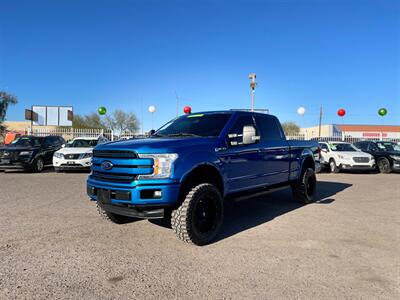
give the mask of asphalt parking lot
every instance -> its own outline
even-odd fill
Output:
[[[191,246],[179,241],[165,223],[146,220],[120,225],[106,223],[97,214],[94,203],[89,202],[85,194],[85,174],[58,174],[49,171],[41,174],[33,174],[16,172],[0,174],[0,299],[37,299],[54,298],[89,299],[198,298],[221,299],[400,299],[400,228],[399,224],[400,206],[400,174],[319,174],[319,191],[317,203],[305,206],[295,204],[288,190],[228,205],[222,232],[213,244],[202,247]]]

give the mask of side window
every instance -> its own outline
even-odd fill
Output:
[[[379,151],[377,147],[374,143],[369,143],[368,145],[368,149],[369,151],[373,151],[375,152]]]
[[[44,146],[46,147],[50,147],[59,146],[60,144],[58,137],[54,136],[50,136],[46,138]]]
[[[271,117],[265,116],[256,116],[256,120],[258,128],[260,128],[261,134],[261,139],[264,140],[281,140],[282,138],[281,132],[277,123],[275,119]]]
[[[355,146],[363,151],[366,151],[367,149],[367,144],[363,143],[355,143]]]
[[[232,145],[236,144],[237,145],[241,145],[243,142],[243,136],[242,138],[243,131],[243,127],[246,126],[252,126],[256,127],[253,120],[252,116],[248,115],[246,116],[239,116],[232,127],[229,133],[230,140]],[[231,136],[235,136],[236,137],[231,137]]]
[[[323,143],[321,144],[320,145],[321,149],[326,150],[326,152],[329,152],[329,149],[327,145]]]

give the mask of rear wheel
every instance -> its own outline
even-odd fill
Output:
[[[202,183],[190,189],[180,207],[172,212],[171,221],[171,225],[177,236],[185,242],[197,245],[205,245],[215,238],[222,224],[223,218],[223,200],[218,189],[214,185],[207,183]]]
[[[381,174],[382,173],[389,173],[391,172],[391,168],[389,160],[386,158],[380,158],[378,161],[378,168]]]
[[[306,204],[314,202],[315,198],[317,181],[315,171],[311,168],[307,168],[302,174],[299,180],[296,181],[291,185],[293,196],[296,200],[304,204]]]
[[[339,173],[340,171],[339,167],[336,164],[335,160],[333,159],[331,159],[329,163],[329,165],[331,173]]]
[[[97,209],[98,212],[103,219],[113,223],[120,224],[122,224],[132,222],[137,220],[137,218],[125,216],[120,215],[108,212],[101,207],[98,203],[96,203]]]

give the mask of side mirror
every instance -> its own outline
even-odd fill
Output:
[[[151,136],[155,134],[153,133],[157,132],[153,129],[149,131],[149,136]]]
[[[321,152],[327,153],[328,152],[327,149],[321,149]]]
[[[256,136],[256,129],[255,127],[250,125],[251,126],[244,126],[243,129],[243,138],[242,140],[244,145],[253,144],[257,142],[260,138],[259,136]]]
[[[65,146],[67,145],[63,144],[62,143],[61,148],[65,148]]]

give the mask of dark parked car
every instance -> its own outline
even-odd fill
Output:
[[[394,142],[378,141],[362,141],[354,143],[355,146],[365,152],[369,153],[374,156],[376,163],[378,168],[381,173],[389,173],[392,171],[400,171],[400,146]]]
[[[10,144],[0,148],[0,170],[13,169],[22,169],[37,172],[41,172],[46,165],[52,165],[53,154],[65,144],[65,140],[60,136],[48,136],[44,137],[32,136],[22,136],[14,140],[11,144]]]

